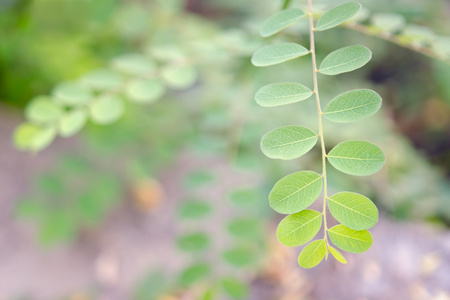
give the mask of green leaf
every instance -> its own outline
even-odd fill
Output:
[[[317,31],[321,31],[329,29],[337,26],[343,23],[351,18],[358,13],[361,8],[361,4],[357,2],[349,2],[337,6],[331,9],[324,13],[317,23],[315,28]]]
[[[91,103],[90,108],[90,114],[92,121],[98,124],[103,125],[109,124],[114,122],[118,120],[122,116],[124,112],[124,104],[122,100],[119,96],[115,95],[103,95]]]
[[[196,252],[204,250],[209,246],[209,239],[207,235],[203,233],[195,233],[191,234],[185,235],[178,239],[177,244],[180,249],[187,252]]]
[[[243,267],[254,263],[256,260],[255,252],[248,248],[244,247],[237,247],[226,251],[223,253],[223,257],[227,263],[233,266],[238,267]]]
[[[290,247],[296,247],[304,244],[310,241],[317,234],[320,229],[322,225],[322,214],[316,211],[312,210],[303,210],[301,212],[287,216],[281,221],[277,229],[277,237],[280,242],[284,245]]]
[[[349,228],[343,225],[336,225],[328,230],[329,235],[332,242],[339,248],[345,251],[353,253],[361,253],[367,251],[371,246],[373,242],[373,238],[369,231],[365,230],[358,231]]]
[[[180,66],[170,65],[163,68],[161,75],[168,87],[175,89],[186,89],[192,86],[198,79],[198,73],[195,67],[191,66]]]
[[[91,72],[82,77],[81,80],[85,84],[95,90],[101,91],[106,90],[111,90],[118,89],[122,84],[123,79],[121,75],[114,71],[106,69],[99,69]]]
[[[126,54],[115,58],[112,63],[114,68],[119,71],[127,74],[134,75],[148,76],[154,73],[156,69],[156,64],[149,58],[143,55],[137,54]]]
[[[194,200],[190,200],[181,204],[181,206],[179,212],[180,218],[187,219],[199,219],[204,217],[210,214],[211,212],[211,208],[209,204],[205,202],[201,201]]]
[[[342,172],[352,175],[361,176],[365,176],[373,174],[379,171],[384,166],[385,158],[383,152],[379,147],[371,143],[364,141],[346,141],[337,145],[328,153],[327,157],[330,163],[337,169]]]
[[[256,219],[250,218],[239,218],[234,220],[230,221],[227,227],[229,232],[236,237],[248,239],[253,239],[258,238],[261,234],[261,226],[260,222]]]
[[[309,88],[301,84],[297,83],[273,83],[265,86],[258,90],[255,96],[255,99],[258,104],[264,107],[272,107],[294,103],[304,100],[308,99],[313,93]]]
[[[247,284],[246,283],[236,279],[232,277],[225,277],[227,278],[223,278],[221,282],[224,290],[226,294],[230,297],[234,299],[246,299],[249,293],[249,288]]]
[[[317,199],[321,192],[322,188],[322,177],[317,173],[310,171],[300,171],[284,177],[276,183],[269,195],[269,202],[271,207],[276,211],[283,214],[291,214],[299,212],[308,207]]]
[[[91,91],[85,86],[80,83],[74,82],[66,82],[57,85],[52,92],[55,97],[55,101],[65,105],[73,106],[80,105],[84,105],[88,103],[92,99],[93,95]]]
[[[214,174],[208,171],[204,170],[197,170],[188,174],[186,178],[185,179],[185,185],[189,188],[191,189],[200,187],[211,183],[215,178]]]
[[[352,71],[362,67],[369,62],[372,56],[371,51],[367,48],[363,46],[359,45],[354,45],[352,46],[345,47],[332,52],[324,58],[319,68],[319,72],[326,75],[335,75],[343,73]]]
[[[32,122],[41,123],[47,123],[55,121],[59,118],[63,111],[61,107],[57,104],[49,97],[44,96],[40,96],[33,99],[27,106],[25,110],[25,115],[27,119]]]
[[[17,149],[21,150],[25,150],[38,151],[43,149],[49,145],[53,141],[56,136],[56,129],[53,127],[43,127],[36,125],[28,123],[22,123],[16,130],[14,134],[14,144]]]
[[[374,91],[366,89],[359,89],[346,92],[339,95],[333,99],[331,101],[324,110],[324,116],[329,120],[340,123],[346,123],[359,121],[368,118],[377,112],[381,106],[382,100],[379,94]]]
[[[284,62],[309,54],[309,50],[302,46],[298,44],[292,43],[283,43],[281,44],[273,45],[269,45],[262,48],[256,51],[252,57],[251,62],[252,60],[253,65],[262,67],[263,66],[268,66],[278,64]]]
[[[308,128],[297,126],[286,126],[278,128],[267,133],[261,138],[261,149],[264,154],[270,158],[275,159],[289,160],[297,158],[305,154],[313,148],[317,141],[318,135]]]
[[[324,240],[316,240],[307,245],[301,252],[298,258],[298,263],[301,267],[306,268],[312,268],[316,266],[323,260],[325,256],[327,251],[326,246],[326,244]]]
[[[373,26],[381,30],[382,31],[392,33],[398,32],[400,30],[405,26],[406,22],[405,18],[402,15],[390,13],[377,13],[379,14],[374,14],[371,19],[371,24],[372,22]]]
[[[238,206],[260,206],[260,201],[262,197],[259,191],[255,189],[249,189],[251,188],[247,189],[241,189],[233,191],[230,195],[230,201],[234,204]]]
[[[205,263],[197,263],[185,269],[182,273],[180,277],[180,283],[185,286],[188,286],[201,280],[208,276],[210,274],[211,270],[209,265]]]
[[[60,119],[59,130],[59,134],[63,137],[68,137],[72,136],[77,133],[82,129],[85,124],[87,120],[87,112],[81,108],[77,110],[73,110],[69,112],[62,115]]]
[[[338,261],[343,264],[347,264],[347,261],[343,255],[335,248],[331,246],[328,246],[330,252],[334,258]]]
[[[260,31],[261,36],[267,37],[279,32],[285,28],[295,23],[299,20],[305,15],[304,11],[298,8],[290,8],[292,9],[287,9],[279,12],[272,16],[264,22],[262,27]]]
[[[126,86],[125,93],[128,99],[134,102],[141,103],[150,103],[154,102],[163,96],[166,90],[166,88],[162,81],[158,79],[150,79],[146,80],[139,79],[132,81]]]
[[[427,27],[413,24],[408,24],[404,29],[401,34],[402,38],[414,43],[426,44],[430,44],[436,39],[436,35],[435,34],[432,30]]]
[[[362,230],[372,228],[378,221],[378,211],[376,207],[370,199],[360,194],[349,192],[341,192],[334,195],[328,199],[329,208],[331,213],[336,220],[348,227],[355,230]]]

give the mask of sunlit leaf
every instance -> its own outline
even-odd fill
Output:
[[[324,240],[316,240],[307,245],[301,252],[298,258],[298,263],[301,267],[306,268],[312,268],[318,265],[324,258],[326,254],[327,249],[326,248],[326,244]]]
[[[276,33],[293,24],[299,20],[305,15],[304,11],[298,8],[291,8],[289,9],[283,10],[279,12],[272,16],[264,22],[260,32],[261,36],[266,37],[270,36]]]
[[[405,26],[406,22],[405,18],[401,15],[392,13],[377,13],[379,14],[374,14],[371,19],[371,23],[377,28],[385,32],[395,33],[402,29]]]
[[[103,90],[111,90],[119,88],[122,84],[123,79],[121,75],[114,71],[106,69],[98,69],[90,72],[81,78],[81,81],[93,89],[102,91]]]
[[[362,67],[369,62],[372,56],[371,51],[367,48],[363,46],[359,45],[354,45],[352,46],[345,47],[332,52],[324,58],[319,68],[319,72],[323,74],[330,75],[335,75],[352,71]]]
[[[328,153],[327,157],[329,161],[334,167],[340,171],[351,175],[364,176],[370,175],[377,172],[383,167],[385,159],[383,152],[379,147],[371,143],[364,141],[346,141],[337,145]]]
[[[117,70],[127,74],[134,75],[148,76],[154,73],[156,69],[156,65],[154,61],[147,57],[143,55],[137,54],[126,54],[121,56],[117,57],[112,61],[113,67]]]
[[[59,134],[63,137],[68,137],[72,136],[77,133],[82,129],[85,124],[87,120],[87,112],[82,109],[78,109],[66,113],[61,116],[59,126]]]
[[[138,79],[128,83],[125,90],[125,93],[128,99],[134,102],[141,103],[150,103],[160,99],[165,92],[166,88],[162,81],[158,79],[150,79],[146,80],[142,79]]]
[[[25,110],[25,115],[27,119],[32,122],[41,123],[47,123],[55,121],[60,117],[63,111],[61,107],[57,104],[49,97],[44,96],[40,96],[32,100],[27,106]]]
[[[88,103],[93,97],[92,92],[85,86],[80,83],[74,82],[66,82],[58,84],[54,89],[53,92],[56,101],[62,104],[69,105],[69,106],[84,105]]]
[[[287,216],[281,221],[277,228],[277,236],[279,241],[284,245],[290,247],[296,247],[304,244],[310,241],[317,234],[321,227],[322,223],[322,214],[316,211],[312,210],[303,210],[301,212]]]
[[[366,89],[359,89],[346,92],[339,95],[333,99],[331,101],[324,110],[324,116],[331,121],[342,123],[355,122],[368,118],[377,112],[381,106],[382,100],[380,96],[374,91]]]
[[[194,66],[186,66],[168,65],[162,69],[161,75],[168,87],[175,89],[185,89],[191,87],[198,79],[198,72]]]
[[[269,195],[269,202],[271,207],[276,211],[283,214],[291,214],[299,212],[308,207],[317,199],[321,192],[322,188],[322,177],[317,173],[310,171],[300,171],[284,177],[276,183]]]
[[[288,104],[295,103],[304,100],[308,99],[313,93],[309,88],[301,84],[297,83],[273,83],[275,84],[270,84],[263,87],[256,93],[255,98],[256,102],[260,105],[264,107],[271,107]]]
[[[331,213],[336,220],[348,227],[355,230],[362,230],[372,228],[378,221],[378,211],[376,207],[370,199],[360,194],[349,192],[341,192],[329,197],[328,202],[329,208]]]
[[[56,136],[56,131],[55,127],[43,127],[36,125],[28,123],[22,123],[16,130],[14,134],[14,143],[17,149],[21,150],[25,150],[38,151],[43,149],[47,147],[53,140]]]
[[[203,279],[209,275],[211,271],[211,269],[209,265],[205,263],[197,263],[185,269],[182,273],[180,277],[180,283],[183,285],[188,286],[199,281]]]
[[[349,2],[337,6],[331,9],[324,13],[317,23],[315,28],[317,31],[321,31],[335,27],[343,23],[353,17],[362,7],[360,3],[354,2]]]
[[[248,285],[244,282],[237,279],[233,277],[227,277],[222,279],[222,285],[224,290],[227,295],[233,299],[247,299],[247,297],[249,293],[249,289]]]
[[[252,57],[252,61],[253,65],[258,66],[268,66],[278,64],[284,62],[309,54],[309,50],[302,46],[298,44],[292,43],[281,43],[283,44],[269,45],[264,47],[256,51]]]
[[[119,96],[113,95],[103,95],[98,98],[91,103],[90,108],[90,114],[92,121],[98,124],[103,125],[109,124],[118,120],[123,115],[124,111],[124,104],[122,100]]]
[[[190,234],[182,236],[178,239],[177,244],[180,249],[187,252],[195,252],[204,250],[208,247],[209,243],[209,239],[207,235],[203,233],[192,233],[194,234]]]
[[[365,230],[358,231],[349,228],[343,225],[337,225],[331,228],[330,228],[328,232],[331,240],[337,247],[345,251],[353,253],[361,253],[367,251],[371,246],[373,242],[373,238],[369,231]]]
[[[330,252],[334,258],[338,261],[343,264],[347,264],[347,261],[343,255],[335,248],[331,246],[328,246]]]
[[[261,149],[264,154],[270,158],[277,159],[288,160],[300,157],[313,148],[317,141],[318,135],[308,128],[297,126],[287,126],[278,128],[267,133],[261,138]]]

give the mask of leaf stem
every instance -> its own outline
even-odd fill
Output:
[[[324,139],[322,119],[323,113],[321,108],[317,74],[318,72],[316,58],[314,33],[315,31],[314,25],[314,21],[312,9],[312,0],[308,0],[308,8],[310,27],[310,50],[312,58],[313,73],[314,87],[314,92],[316,100],[317,105],[319,128],[319,132],[322,154],[322,173],[324,189],[323,209],[322,214],[323,214],[324,228],[324,239],[328,249],[327,229],[326,211],[327,205],[327,184],[326,161],[326,152]]]

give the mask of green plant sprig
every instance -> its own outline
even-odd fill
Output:
[[[378,210],[371,200],[364,196],[353,192],[342,192],[329,196],[327,188],[327,161],[335,168],[344,173],[357,176],[371,175],[383,167],[385,159],[384,154],[378,146],[365,141],[346,141],[337,145],[327,154],[325,146],[323,117],[333,122],[342,123],[356,122],[368,118],[378,111],[381,106],[382,99],[376,92],[366,89],[351,90],[337,96],[322,110],[319,92],[318,73],[325,75],[337,75],[359,69],[371,60],[372,54],[369,49],[361,45],[348,46],[332,52],[325,57],[318,67],[315,46],[315,33],[333,28],[344,23],[356,15],[361,8],[361,4],[352,1],[337,6],[325,12],[315,24],[312,7],[312,0],[308,0],[308,14],[298,8],[285,9],[272,16],[263,24],[260,33],[263,37],[274,35],[306,16],[309,17],[310,50],[296,43],[285,43],[266,46],[256,51],[252,57],[252,64],[261,67],[270,66],[311,54],[314,86],[313,90],[299,83],[275,83],[264,86],[255,95],[256,102],[264,107],[271,107],[291,104],[305,100],[315,95],[318,117],[318,134],[309,128],[298,126],[284,126],[271,131],[264,135],[261,140],[261,150],[268,158],[287,160],[296,159],[311,150],[319,139],[321,147],[322,175],[312,171],[301,171],[285,176],[276,183],[269,195],[270,206],[277,212],[288,215],[280,223],[277,229],[277,237],[282,244],[291,247],[301,246],[311,241],[324,226],[324,238],[309,243],[300,253],[298,262],[301,267],[311,268],[319,264],[330,252],[340,263],[346,263],[346,259],[331,243],[342,250],[354,253],[360,253],[369,249],[374,241],[368,230],[378,222]],[[307,208],[314,203],[323,191],[323,211],[319,212]],[[327,207],[331,214],[340,224],[330,228],[327,225]]]

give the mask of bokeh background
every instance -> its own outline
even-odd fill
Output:
[[[374,88],[383,98],[383,108],[375,116],[355,125],[325,123],[327,149],[346,139],[368,139],[383,148],[387,159],[382,172],[363,178],[343,175],[330,168],[330,190],[337,191],[347,189],[367,195],[378,205],[381,215],[379,224],[372,230],[375,242],[371,250],[359,255],[345,255],[349,263],[343,266],[331,259],[312,270],[301,270],[296,263],[300,249],[283,247],[275,238],[275,228],[282,217],[271,211],[266,197],[277,179],[300,169],[320,170],[320,148],[294,161],[271,161],[259,151],[260,136],[276,127],[295,124],[317,128],[316,109],[313,101],[271,109],[258,107],[252,97],[262,85],[279,81],[298,81],[312,86],[310,59],[305,58],[269,68],[254,68],[250,63],[251,53],[266,43],[257,33],[263,21],[283,6],[282,1],[264,0],[0,0],[0,299],[11,300],[101,300],[249,299],[262,300],[376,300],[380,299],[449,300],[450,296],[450,57],[450,2],[442,0],[360,1],[366,8],[357,21],[365,32],[342,27],[316,35],[319,60],[332,50],[351,44],[362,44],[373,50],[373,60],[361,70],[336,77],[320,77],[321,95],[325,104],[337,94],[355,88]],[[84,79],[96,69],[125,72],[125,84],[140,76],[150,60],[166,91],[148,102],[145,97],[147,90],[124,93],[124,107],[112,122],[95,122],[110,115],[90,119],[77,134],[69,138],[58,137],[40,152],[20,151],[13,141],[14,130],[23,123],[32,99],[53,93],[60,84]],[[308,46],[307,23],[301,22],[268,42],[293,41]],[[345,1],[322,0],[319,10]],[[306,2],[293,0],[290,5],[302,7]]]

